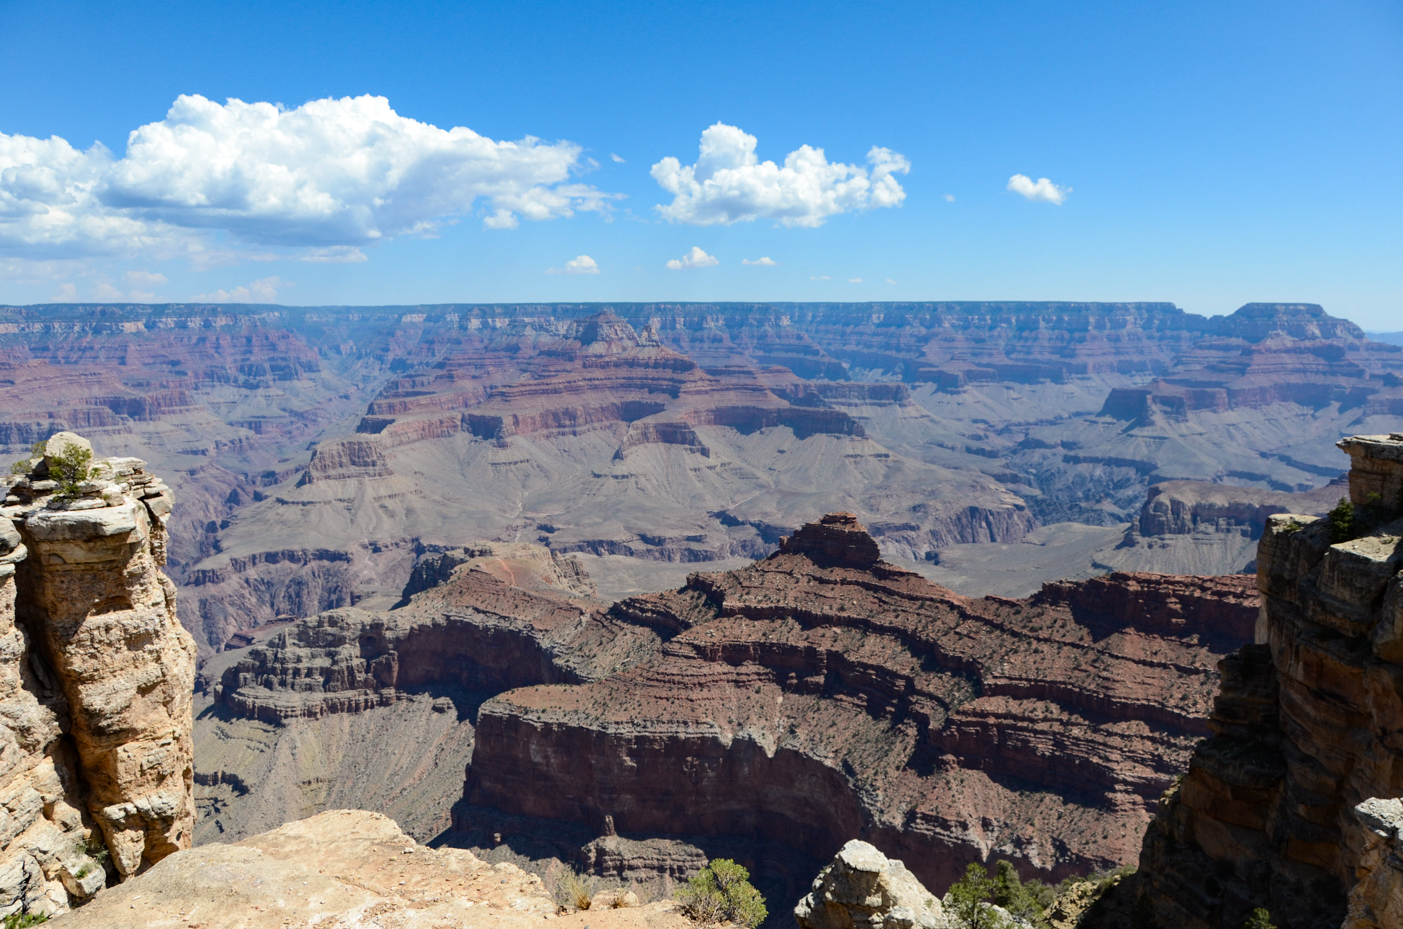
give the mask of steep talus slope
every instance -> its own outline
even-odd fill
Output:
[[[53,914],[88,898],[108,883],[129,878],[191,843],[194,827],[191,696],[195,667],[195,646],[175,615],[176,588],[160,571],[166,555],[166,524],[172,512],[172,492],[135,458],[99,458],[85,480],[65,489],[55,463],[68,447],[90,449],[86,440],[65,431],[49,439],[44,453],[9,478],[0,520],[0,763],[0,913]]]
[[[1223,661],[1222,688],[1215,701],[1211,736],[1195,748],[1186,778],[1165,796],[1145,839],[1139,866],[1145,897],[1161,925],[1193,928],[1241,925],[1251,908],[1265,906],[1282,929],[1333,929],[1343,923],[1349,929],[1395,925],[1403,910],[1403,879],[1393,855],[1403,817],[1396,800],[1403,790],[1403,517],[1403,434],[1353,437],[1341,443],[1353,458],[1349,492],[1356,509],[1354,525],[1299,515],[1272,515],[1258,555],[1258,578],[1264,605],[1256,641]]]
[[[881,560],[878,542],[848,513],[796,530],[775,554],[740,571],[693,575],[680,590],[599,605],[576,567],[540,546],[497,543],[427,556],[413,574],[406,606],[387,612],[341,609],[300,621],[259,645],[222,655],[207,666],[216,702],[197,720],[202,835],[244,836],[290,815],[308,815],[331,789],[337,802],[412,815],[406,797],[438,812],[463,795],[442,841],[507,846],[528,857],[572,857],[603,873],[643,879],[652,868],[683,877],[706,852],[746,858],[782,894],[801,895],[817,858],[858,834],[906,860],[932,886],[945,886],[968,860],[1007,854],[1029,873],[1055,876],[1129,861],[1157,797],[1186,761],[1217,679],[1213,663],[1250,636],[1257,608],[1249,579],[1123,574],[1050,586],[1029,601],[963,598]],[[397,760],[378,782],[354,761],[395,727],[425,734],[440,770],[403,774]],[[277,771],[266,763],[272,757],[307,760]],[[433,817],[410,824],[428,838]]]

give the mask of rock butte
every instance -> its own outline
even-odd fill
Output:
[[[537,547],[471,549],[443,582],[414,594],[408,606],[384,614],[342,609],[303,621],[232,657],[216,689],[229,747],[219,750],[224,773],[240,776],[248,793],[217,797],[224,829],[244,835],[240,811],[256,807],[259,777],[242,777],[236,752],[241,718],[276,724],[288,739],[306,739],[313,720],[349,714],[371,718],[447,684],[480,696],[467,779],[447,842],[473,843],[470,833],[492,817],[508,817],[520,839],[586,832],[576,857],[607,873],[642,877],[651,860],[670,871],[668,852],[639,845],[653,837],[696,843],[709,837],[789,849],[783,874],[759,872],[797,898],[822,857],[858,836],[899,857],[930,886],[946,886],[969,861],[997,854],[1014,858],[1025,873],[1054,877],[1132,861],[1156,798],[1186,762],[1216,684],[1215,661],[1250,637],[1258,609],[1250,577],[1192,578],[1131,574],[1049,586],[1029,601],[964,598],[881,560],[877,544],[851,514],[839,513],[796,530],[771,556],[739,571],[693,575],[679,591],[623,600],[608,609],[581,597],[580,576]],[[421,584],[445,574],[437,564],[419,573]]]
[[[93,460],[91,476],[64,493],[57,459],[69,448],[92,452],[86,440],[68,432],[50,437],[42,453],[9,479],[0,521],[0,736],[0,912],[58,913],[90,897],[108,883],[136,875],[177,850],[190,847],[194,826],[191,695],[195,668],[195,645],[175,616],[176,588],[162,573],[173,494],[136,459],[110,458]]]

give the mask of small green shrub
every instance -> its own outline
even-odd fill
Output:
[[[59,496],[72,498],[78,494],[78,485],[89,478],[91,469],[92,453],[90,449],[69,443],[58,455],[54,456],[51,466],[51,477],[59,483]]]
[[[1010,922],[990,906],[994,904],[998,878],[990,878],[985,867],[977,863],[970,863],[966,869],[965,875],[950,887],[946,896],[946,903],[959,925],[965,929],[1006,929]]]
[[[1358,537],[1360,533],[1359,518],[1353,503],[1342,497],[1335,508],[1331,510],[1327,517],[1329,526],[1329,536],[1332,544],[1346,542]]]
[[[47,922],[49,917],[43,914],[25,913],[14,913],[4,917],[0,925],[4,929],[26,929]]]
[[[1277,929],[1271,921],[1269,910],[1265,908],[1257,907],[1243,924],[1243,929]]]
[[[749,882],[749,873],[746,868],[728,859],[715,859],[678,891],[677,898],[685,915],[698,924],[711,925],[726,921],[752,929],[764,921],[768,914],[763,898]]]
[[[1012,863],[1006,860],[1001,860],[997,863],[993,880],[993,903],[1003,908],[1016,917],[1038,924],[1047,910],[1056,899],[1056,890],[1051,886],[1035,879],[1024,881],[1020,879]]]

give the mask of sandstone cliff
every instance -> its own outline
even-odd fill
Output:
[[[1351,454],[1350,496],[1356,507],[1355,525],[1344,526],[1306,516],[1273,515],[1258,551],[1258,581],[1264,602],[1255,641],[1224,661],[1222,683],[1210,724],[1214,734],[1196,747],[1185,778],[1165,795],[1144,843],[1139,870],[1161,927],[1238,927],[1254,907],[1264,906],[1282,929],[1333,929],[1344,923],[1352,929],[1398,925],[1403,877],[1391,855],[1397,839],[1396,799],[1403,791],[1403,542],[1403,434],[1352,437],[1340,444]]]
[[[59,912],[109,883],[134,875],[177,849],[189,847],[193,834],[191,693],[194,672],[195,646],[176,618],[174,585],[159,571],[165,557],[172,493],[134,458],[93,460],[90,474],[62,473],[64,451],[81,450],[69,463],[81,470],[82,454],[92,455],[87,441],[67,432],[49,438],[43,456],[24,462],[11,479],[0,517],[0,641],[0,792],[4,806],[0,856],[0,912]]]

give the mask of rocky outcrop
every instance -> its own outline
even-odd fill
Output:
[[[870,843],[852,839],[842,847],[831,863],[815,879],[812,891],[795,907],[794,918],[801,929],[946,929],[953,924],[944,912],[941,901],[922,886],[901,861],[889,859]]]
[[[253,927],[301,925],[330,929],[413,926],[437,929],[470,925],[509,929],[534,929],[554,925],[558,908],[541,879],[508,862],[489,863],[464,850],[420,846],[383,814],[336,809],[233,844],[212,844],[174,854],[143,875],[55,922],[56,929],[138,929],[169,924],[196,925],[204,929],[249,929]],[[587,923],[602,929],[683,929],[690,925],[669,902],[642,906],[590,909]]]
[[[1160,924],[1196,928],[1240,925],[1254,907],[1267,907],[1276,925],[1293,929],[1334,929],[1349,912],[1352,926],[1392,925],[1399,883],[1390,860],[1392,799],[1403,794],[1403,598],[1403,520],[1382,495],[1403,486],[1403,434],[1355,437],[1340,443],[1354,458],[1349,491],[1358,515],[1354,527],[1332,527],[1327,520],[1297,515],[1272,515],[1259,549],[1258,580],[1264,604],[1254,643],[1224,661],[1222,684],[1211,721],[1212,736],[1196,747],[1183,781],[1166,794],[1144,842],[1139,868]]]
[[[1342,929],[1385,929],[1403,924],[1403,840],[1403,800],[1372,798],[1355,807],[1354,814],[1364,829],[1364,841],[1356,871],[1357,882],[1350,893],[1347,916]]]
[[[0,853],[0,912],[59,912],[103,887],[111,877],[118,880],[134,875],[191,842],[194,823],[191,700],[195,646],[176,618],[174,585],[160,572],[166,553],[166,524],[172,512],[172,493],[134,458],[91,459],[91,445],[72,433],[59,433],[10,480],[0,522],[0,544],[9,550],[0,561],[0,633],[5,644],[0,660],[0,736],[4,741],[0,782],[6,813]]]

